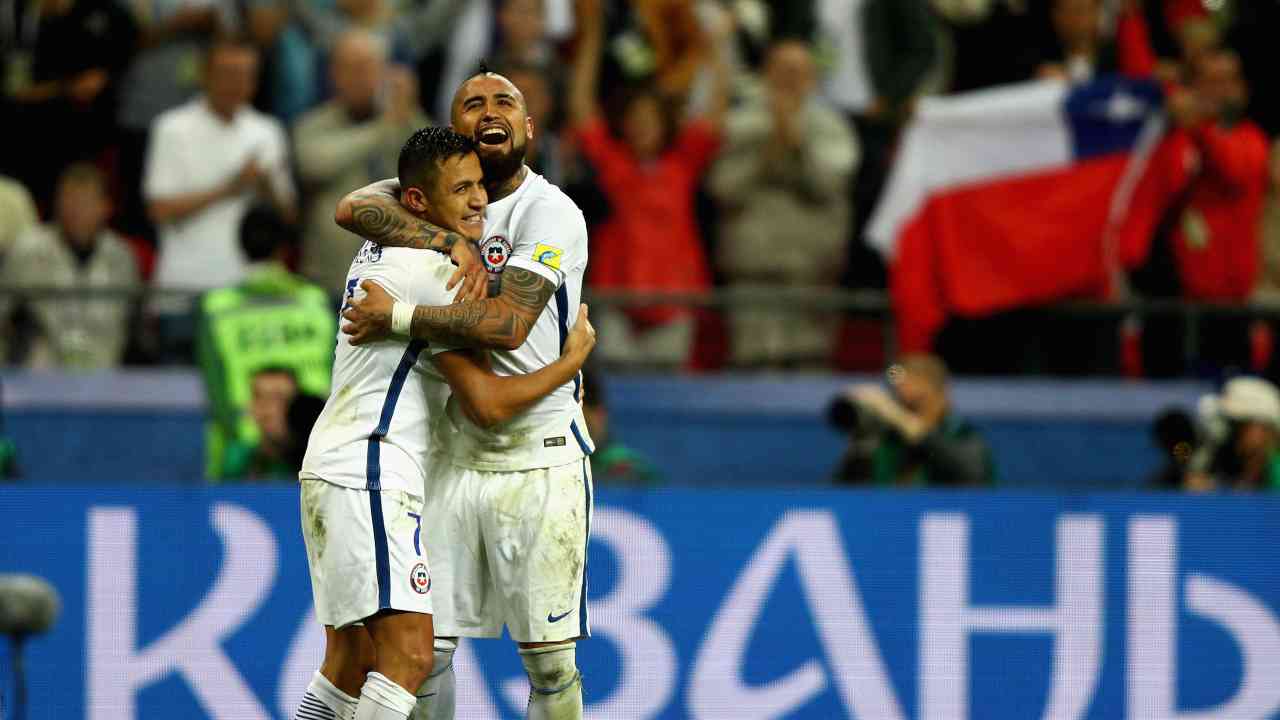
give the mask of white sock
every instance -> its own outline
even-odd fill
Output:
[[[583,709],[581,676],[576,667],[575,642],[561,645],[519,650],[523,664],[530,679],[531,689],[526,720],[582,720]]]
[[[358,700],[341,691],[319,672],[316,672],[294,716],[294,720],[351,720]]]
[[[416,698],[414,694],[406,690],[379,673],[370,671],[362,690],[353,720],[406,720],[414,708]]]
[[[453,656],[457,646],[457,640],[437,638],[434,643],[434,658],[432,674],[417,691],[417,703],[413,712],[410,716],[410,720],[454,720],[456,709],[456,680],[453,668]]]

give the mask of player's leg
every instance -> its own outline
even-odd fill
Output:
[[[432,563],[435,637],[432,674],[418,690],[418,704],[411,718],[415,720],[453,720],[456,709],[456,678],[453,659],[459,637],[500,637],[503,615],[488,567],[477,512],[477,497],[486,488],[485,478],[473,471],[456,467],[444,460],[437,460],[430,468],[424,503],[422,536],[424,548]]]
[[[416,699],[414,692],[430,674],[432,661],[433,611],[431,592],[432,582],[420,540],[420,524],[423,501],[421,495],[394,490],[364,490],[372,559],[362,571],[373,570],[373,582],[361,584],[361,613],[374,647],[375,657],[374,667],[364,681],[355,715],[355,720],[405,720],[413,709]]]
[[[526,717],[530,720],[582,720],[583,708],[581,675],[576,664],[576,641],[554,643],[519,643],[519,653],[530,682],[531,689]]]
[[[458,637],[436,637],[433,643],[433,664],[430,676],[418,689],[416,707],[410,716],[411,720],[454,720],[456,709],[456,679],[453,668],[453,658],[458,642]]]
[[[431,674],[433,653],[430,639],[433,635],[431,614],[388,610],[366,620],[366,626],[372,639],[375,651],[374,670],[368,674],[362,688],[354,720],[405,720],[414,709],[417,699],[414,692]]]
[[[503,602],[509,632],[517,644],[531,687],[527,717],[533,720],[579,720],[582,716],[582,679],[576,663],[576,641],[590,636],[586,599],[586,558],[592,503],[590,471],[585,459],[568,465],[507,475],[502,482],[494,482],[496,504],[488,514],[489,545],[504,548],[505,554],[489,557]]]
[[[339,630],[327,625],[325,631],[326,642],[324,659],[320,670],[314,675],[294,716],[295,720],[351,720],[354,716],[360,689],[368,672],[373,669],[374,650],[370,637],[363,627],[355,626]]]
[[[354,620],[348,609],[352,602],[344,591],[345,584],[338,580],[345,572],[349,563],[360,563],[366,560],[340,548],[357,547],[362,543],[349,544],[344,541],[354,532],[362,538],[367,531],[351,519],[350,502],[359,493],[318,480],[303,480],[300,489],[301,518],[317,618],[325,627],[325,656],[319,672],[315,674],[295,715],[298,720],[351,720],[364,677],[373,664],[373,646],[364,627],[349,624]]]

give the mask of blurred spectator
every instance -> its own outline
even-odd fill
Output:
[[[934,0],[951,46],[949,89],[953,92],[965,92],[997,85],[1023,81],[1032,75],[1043,60],[1044,48],[1054,45],[1052,33],[1047,31],[1050,3],[1044,0]]]
[[[460,4],[460,14],[447,31],[447,37],[439,52],[428,55],[418,69],[423,81],[424,97],[435,103],[436,112],[441,117],[449,117],[455,89],[484,62],[490,68],[504,70],[513,65],[526,65],[538,68],[554,93],[559,95],[562,82],[560,67],[554,56],[552,44],[568,38],[573,28],[572,0],[469,0]]]
[[[536,68],[544,74],[544,78],[554,87],[561,81],[559,64],[547,33],[545,0],[500,0],[496,15],[498,42],[494,47],[488,62],[493,66],[500,67],[518,65]]]
[[[847,188],[858,161],[858,146],[845,119],[813,99],[816,71],[810,47],[799,40],[780,41],[770,50],[765,68],[765,97],[730,114],[726,125],[724,149],[710,174],[710,189],[722,208],[718,248],[721,270],[732,286],[766,293],[780,288],[835,287],[840,277],[851,215]],[[733,361],[742,367],[797,363],[821,367],[829,361],[837,316],[793,309],[780,305],[774,308],[751,306],[731,311]]]
[[[260,433],[255,442],[234,441],[228,446],[223,464],[222,480],[263,480],[294,481],[300,468],[309,434],[323,407],[323,399],[300,393],[294,371],[287,367],[269,367],[258,370],[252,377],[249,414]]]
[[[235,0],[131,0],[127,3],[133,8],[142,30],[142,49],[133,61],[125,78],[122,91],[120,123],[127,129],[145,132],[162,113],[187,101],[199,91],[201,60],[213,38],[221,33],[232,33],[240,28]]]
[[[1259,378],[1240,377],[1227,382],[1221,394],[1204,396],[1200,404],[1200,417],[1205,429],[1206,442],[1193,457],[1185,486],[1187,490],[1194,492],[1218,490],[1247,491],[1280,491],[1280,393],[1273,384]]]
[[[584,370],[582,379],[583,409],[589,433],[595,444],[595,452],[590,456],[593,482],[617,486],[635,486],[652,487],[661,483],[661,479],[648,460],[632,449],[624,445],[611,433],[606,393],[602,380],[595,372]]]
[[[48,207],[60,171],[77,160],[99,160],[103,152],[116,141],[116,86],[135,46],[137,28],[129,14],[115,0],[50,0],[35,2],[0,2],[0,48],[5,68],[4,103],[0,110],[0,119],[10,138],[59,138],[53,143],[9,143],[0,166],[23,179],[42,207]]]
[[[80,163],[66,169],[58,184],[53,223],[34,227],[21,236],[3,265],[3,285],[10,288],[47,288],[66,290],[105,288],[131,290],[141,286],[134,256],[126,241],[107,227],[111,206],[104,176],[95,166]],[[95,370],[119,365],[127,342],[133,298],[70,297],[32,298],[25,300],[35,325],[35,335],[22,348],[27,366]],[[0,308],[8,304],[1,298]]]
[[[1280,139],[1272,145],[1270,165],[1270,189],[1264,210],[1260,234],[1263,254],[1262,265],[1262,274],[1254,300],[1273,305],[1280,305]]]
[[[330,66],[335,98],[305,115],[297,124],[294,137],[300,175],[307,188],[308,207],[304,224],[302,273],[335,296],[341,289],[348,269],[361,239],[337,226],[333,221],[334,209],[345,193],[383,178],[395,176],[398,153],[407,136],[427,123],[418,103],[416,82],[406,70],[387,68],[385,45],[376,37],[362,30],[351,30],[340,39],[334,49]]]
[[[4,259],[16,240],[29,228],[37,223],[39,219],[33,199],[23,184],[11,178],[0,176],[0,267],[3,267]]]
[[[1173,232],[1173,245],[1185,296],[1195,300],[1243,301],[1252,294],[1259,274],[1260,256],[1258,232],[1268,180],[1268,142],[1261,130],[1244,116],[1248,95],[1237,56],[1227,50],[1208,53],[1192,70],[1192,85],[1171,97],[1171,112],[1178,126],[1171,140],[1182,145],[1195,163],[1178,223]]]
[[[659,95],[678,103],[686,101],[701,70],[712,59],[708,54],[714,50],[699,14],[700,4],[689,0],[620,0],[611,3],[591,0],[579,6],[595,6],[593,22],[598,19],[602,35],[598,53],[603,66],[604,88],[643,84],[652,87]]]
[[[157,118],[164,112],[185,103],[199,92],[202,62],[210,42],[217,34],[235,32],[238,28],[237,0],[119,0],[131,8],[140,29],[140,47],[122,80],[119,105],[119,125],[122,129],[119,172],[125,195],[122,199],[123,225],[129,232],[151,232],[142,191],[144,166],[150,133]]]
[[[260,430],[246,411],[251,397],[251,379],[258,370],[268,367],[289,368],[302,392],[314,395],[327,395],[337,324],[335,311],[326,292],[287,270],[282,261],[288,230],[271,209],[258,207],[247,213],[239,229],[244,252],[251,262],[245,280],[238,285],[208,292],[202,299],[198,351],[213,417],[206,442],[208,460],[207,473],[210,478],[223,477],[226,448],[237,442],[241,447],[258,445]]]
[[[1152,438],[1162,457],[1162,466],[1148,479],[1147,487],[1159,490],[1178,490],[1182,489],[1193,456],[1198,448],[1199,440],[1193,418],[1180,408],[1170,408],[1161,412],[1154,422],[1152,428]]]
[[[838,73],[845,68],[845,61],[851,57],[860,67],[862,54],[856,50],[849,54],[847,40],[861,38],[859,32],[845,33],[832,27],[846,20],[857,20],[857,13],[852,11],[853,0],[742,0],[727,5],[734,16],[738,32],[738,47],[743,53],[742,61],[748,67],[755,68],[761,66],[769,49],[780,40],[793,39],[815,44],[823,54],[831,56],[834,66],[831,72]]]
[[[244,278],[245,258],[238,245],[235,231],[254,200],[269,201],[284,218],[293,221],[295,198],[285,132],[277,121],[247,106],[257,83],[258,52],[242,40],[221,39],[209,48],[205,65],[205,94],[158,117],[153,131],[144,186],[149,215],[159,230],[160,249],[154,284],[162,288],[209,289],[233,284]],[[186,358],[194,329],[186,315],[189,308],[183,303],[159,304],[163,352],[171,358]]]
[[[295,480],[301,467],[308,437],[319,413],[310,417],[304,410],[314,406],[314,397],[298,394],[298,381],[292,370],[283,366],[273,366],[256,371],[250,381],[251,392],[248,413],[259,431],[259,436],[251,441],[231,441],[224,453],[221,480]]]
[[[1104,39],[1102,32],[1102,0],[1053,0],[1051,18],[1056,45],[1048,57],[1042,61],[1036,71],[1037,77],[1082,82],[1114,70],[1118,67],[1115,46]]]
[[[260,51],[263,63],[262,78],[253,104],[257,108],[280,119],[287,124],[318,103],[322,83],[318,75],[318,52],[289,3],[282,0],[242,0],[245,32]]]
[[[702,175],[720,145],[720,127],[727,106],[728,74],[719,52],[713,52],[718,74],[714,99],[706,116],[692,117],[678,128],[670,121],[662,95],[650,89],[634,90],[623,106],[617,136],[600,111],[595,94],[603,36],[603,18],[597,2],[583,2],[579,23],[583,35],[576,54],[570,92],[570,128],[580,151],[597,174],[598,182],[611,207],[611,217],[594,229],[590,284],[596,289],[642,291],[698,291],[710,288],[710,274],[694,211],[694,196]],[[687,308],[645,307],[622,313],[614,311],[600,313],[598,352],[605,361],[668,367],[682,367],[689,358],[695,323]]]
[[[941,360],[930,355],[908,355],[887,371],[893,394],[876,385],[854,386],[832,405],[831,422],[850,434],[850,444],[836,472],[837,483],[904,487],[927,486],[962,487],[988,486],[994,483],[995,471],[989,448],[975,427],[952,414],[948,390],[948,373]]]
[[[916,98],[926,90],[929,78],[939,63],[938,26],[927,0],[822,0],[819,16],[825,20],[828,36],[834,39],[837,65],[826,86],[827,96],[846,113],[858,135],[862,158],[851,187],[853,207],[861,214],[853,219],[849,249],[846,282],[857,287],[884,287],[885,273],[881,257],[864,243],[861,230],[879,198],[889,171],[893,149],[901,126],[911,112]]]

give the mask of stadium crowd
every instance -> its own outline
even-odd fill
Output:
[[[593,238],[588,285],[594,291],[701,293],[721,286],[768,298],[781,290],[881,289],[888,283],[885,264],[863,233],[893,165],[900,138],[922,99],[1040,78],[1076,83],[1113,72],[1162,83],[1170,122],[1185,158],[1151,243],[1150,258],[1130,279],[1140,295],[1250,306],[1275,303],[1280,292],[1280,95],[1269,89],[1280,55],[1271,35],[1280,25],[1280,4],[1243,0],[444,0],[6,0],[0,3],[0,44],[5,70],[0,116],[9,138],[0,162],[0,266],[7,292],[0,300],[4,360],[11,364],[81,368],[192,361],[207,340],[212,310],[195,294],[232,288],[305,304],[314,285],[336,298],[358,240],[333,224],[333,208],[343,193],[394,173],[395,153],[413,127],[446,120],[454,86],[483,65],[508,75],[522,90],[537,128],[528,163],[570,192],[588,216]],[[753,302],[714,312],[680,305],[600,306],[598,357],[609,364],[656,368],[880,368],[885,361],[880,325],[830,311]],[[1010,338],[1052,347],[1073,343],[1085,373],[1123,364],[1095,357],[1100,329],[1023,310],[956,322],[964,342],[939,341],[941,351],[956,372],[1017,371],[1023,355]],[[1247,318],[1222,320],[1206,333],[1211,361],[1266,373],[1275,364],[1270,324]],[[1196,371],[1164,361],[1181,342],[1182,327],[1152,322],[1143,337],[1148,375]],[[242,226],[249,216],[274,228],[282,247],[256,256]],[[52,288],[158,289],[144,296],[78,297]]]

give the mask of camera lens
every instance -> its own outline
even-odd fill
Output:
[[[828,421],[832,427],[846,433],[852,433],[857,428],[859,411],[855,403],[845,396],[838,396],[831,401],[827,411]]]

